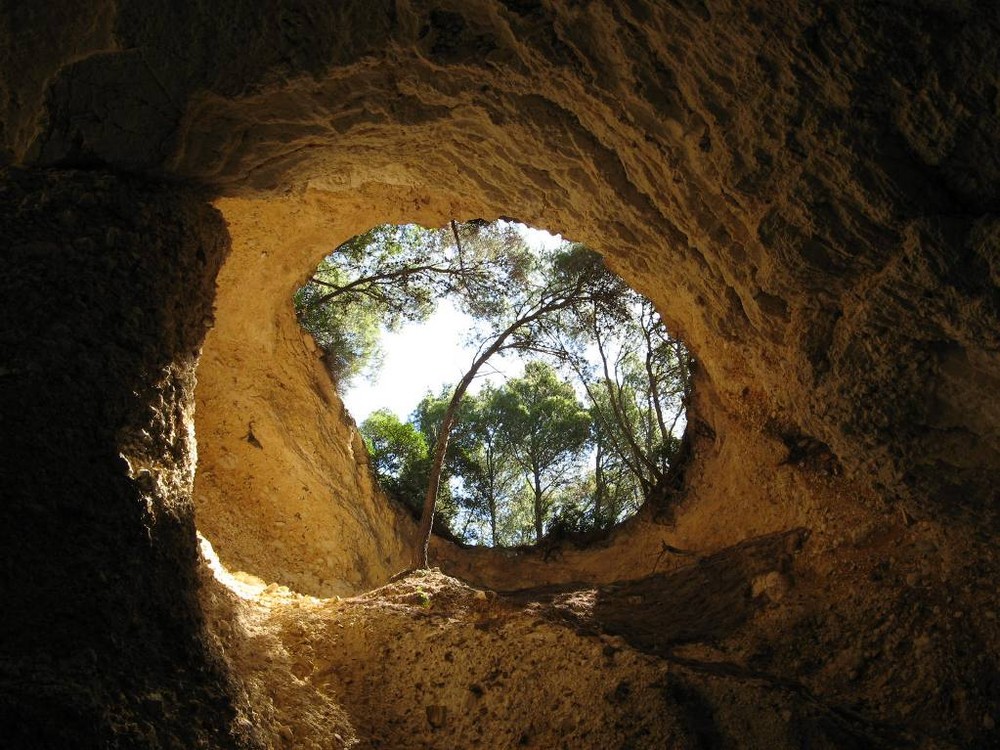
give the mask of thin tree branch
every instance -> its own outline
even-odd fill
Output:
[[[648,380],[651,395],[651,399],[655,408],[657,424],[660,430],[661,436],[661,441],[666,441],[669,435],[667,431],[663,414],[658,380],[654,374],[653,361],[653,348],[651,336],[651,332],[643,319],[641,327],[646,344],[645,363],[645,368]]]
[[[616,389],[613,383],[617,383],[611,376],[607,356],[601,337],[599,324],[595,312],[593,330],[605,377],[604,381],[611,405],[623,434],[636,462],[645,466],[655,477],[659,476],[658,467],[644,453],[635,440],[633,433],[622,409],[622,405],[616,394]]]
[[[458,254],[459,264],[460,269],[464,272],[464,259],[463,250],[456,222],[453,218],[450,222],[450,224],[455,241]]]
[[[370,289],[380,283],[402,280],[427,273],[444,276],[461,278],[465,272],[461,269],[456,269],[435,264],[427,264],[419,266],[408,266],[361,277],[341,286],[312,277],[310,281],[334,290],[307,303],[307,307],[315,307],[331,301],[339,296],[353,292],[373,296]],[[385,295],[380,295],[383,300]]]

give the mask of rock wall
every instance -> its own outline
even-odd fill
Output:
[[[211,540],[222,560],[231,568],[317,596],[347,595],[378,586],[407,565],[415,535],[412,520],[379,492],[368,467],[367,452],[310,338],[298,326],[291,307],[291,293],[328,250],[351,235],[350,224],[336,219],[345,209],[333,202],[313,199],[257,201],[231,198],[218,203],[228,223],[234,250],[219,276],[216,325],[207,337],[198,372],[196,424],[200,458],[194,493],[199,530]]]
[[[859,487],[919,509],[932,502],[975,523],[993,523],[997,457],[995,409],[978,392],[991,393],[997,378],[996,223],[988,211],[995,203],[990,158],[967,160],[964,143],[995,122],[985,44],[996,13],[943,8],[934,13],[906,15],[884,8],[827,8],[661,7],[490,5],[458,11],[398,3],[385,28],[375,23],[327,62],[327,73],[257,84],[245,97],[206,96],[188,108],[171,167],[239,194],[283,185],[308,197],[280,202],[301,233],[317,230],[317,244],[306,252],[286,253],[273,300],[283,300],[310,266],[342,238],[380,221],[423,220],[435,225],[456,217],[512,215],[597,247],[635,287],[653,299],[696,354],[702,369],[701,387],[720,414],[755,412],[749,439],[812,445]],[[949,59],[948,75],[965,81],[961,101],[947,96],[933,56],[938,46],[969,51]],[[316,45],[332,44],[344,34],[333,18],[308,17],[319,26]],[[771,468],[757,467],[753,487],[766,486]],[[309,206],[327,205],[329,216],[310,219]],[[259,377],[248,377],[268,400],[274,397]],[[219,141],[220,123],[238,123]],[[747,442],[716,433],[718,444]],[[935,138],[934,164],[923,158]]]
[[[6,150],[17,160],[46,164],[98,163],[184,175],[230,193],[322,191],[344,196],[367,184],[394,188],[395,197],[449,194],[456,214],[514,215],[601,248],[636,286],[657,301],[699,356],[720,396],[733,400],[747,387],[769,402],[779,419],[829,445],[850,474],[861,472],[894,494],[916,485],[961,498],[970,484],[985,492],[996,477],[962,464],[972,442],[988,464],[997,456],[993,409],[949,393],[973,393],[996,382],[996,270],[998,161],[992,150],[997,124],[995,76],[997,9],[992,3],[930,3],[910,14],[891,6],[720,3],[550,5],[483,1],[471,4],[423,3],[275,5],[268,12],[238,4],[181,22],[167,7],[121,4],[102,54],[81,55],[81,46],[98,43],[104,15],[50,51],[49,98],[45,108],[23,107],[9,119]],[[36,101],[25,90],[32,80],[7,76],[8,101]],[[387,218],[379,206],[357,206],[374,220]],[[90,112],[95,94],[108,106]]]
[[[670,508],[650,508],[594,552],[564,548],[513,557],[435,547],[447,569],[499,589],[570,580],[607,582],[678,564],[664,544],[706,555],[753,535],[804,525],[814,531],[801,577],[813,620],[774,615],[809,644],[823,637],[843,660],[838,701],[894,695],[880,715],[899,722],[920,703],[901,686],[880,689],[877,674],[896,674],[901,685],[945,685],[923,710],[922,736],[973,746],[989,742],[1000,697],[984,656],[998,637],[995,621],[946,620],[950,611],[990,611],[1000,476],[1000,245],[997,81],[1000,7],[991,2],[852,3],[425,1],[184,4],[157,2],[76,3],[65,0],[38,13],[28,5],[5,9],[0,31],[0,154],[7,165],[2,200],[10,261],[5,270],[3,398],[6,537],[12,547],[4,583],[38,582],[4,621],[3,711],[8,725],[26,733],[53,706],[96,744],[113,735],[154,745],[223,744],[240,731],[238,674],[204,644],[197,588],[188,422],[195,355],[208,322],[214,273],[229,232],[234,252],[220,272],[216,321],[199,364],[197,521],[232,566],[318,594],[348,593],[380,583],[404,565],[412,526],[374,494],[349,420],[294,324],[288,301],[295,286],[332,246],[375,223],[512,216],[589,244],[656,305],[698,358],[698,395],[691,412],[693,458]],[[911,638],[961,639],[961,654],[942,643],[920,681],[903,670],[905,638],[847,648],[855,633],[876,632],[890,609]],[[837,681],[761,635],[773,669],[823,685]],[[68,305],[51,306],[51,287]]]
[[[0,398],[3,493],[0,522],[4,615],[0,622],[0,730],[8,747],[213,746],[250,746],[253,734],[234,725],[243,698],[206,634],[198,596],[191,488],[196,460],[192,418],[194,373],[200,342],[211,320],[214,277],[229,246],[220,216],[190,192],[100,173],[8,171],[0,200],[0,228],[7,243],[0,292],[4,352]]]

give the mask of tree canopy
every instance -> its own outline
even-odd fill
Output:
[[[499,390],[494,404],[507,451],[521,471],[531,497],[536,543],[543,537],[545,524],[550,514],[555,494],[569,484],[575,477],[591,435],[591,416],[578,398],[572,384],[559,378],[553,366],[538,360],[526,363],[524,377],[512,380]]]
[[[432,230],[414,225],[380,225],[345,242],[323,260],[307,282],[294,294],[293,301],[299,323],[316,341],[337,384],[346,389],[358,375],[376,376],[382,359],[379,341],[382,330],[395,331],[403,324],[423,322],[432,313],[438,301],[446,297],[457,301],[460,308],[476,317],[488,315],[500,299],[495,291],[525,278],[535,260],[515,230],[505,224],[474,222]]]
[[[428,393],[405,422],[387,410],[374,411],[361,426],[376,477],[386,491],[420,513],[423,533],[446,524],[460,540],[497,546],[538,542],[547,534],[606,528],[661,491],[677,452],[689,390],[691,359],[681,343],[669,335],[653,305],[607,269],[599,255],[578,244],[566,243],[548,254],[529,247],[513,224],[475,221],[429,230],[418,227],[378,227],[345,243],[324,261],[294,299],[299,320],[324,350],[330,370],[342,388],[358,375],[378,370],[380,332],[426,319],[438,301],[447,298],[477,322],[471,337],[478,348],[462,378],[435,394]],[[524,375],[498,384],[488,382],[475,393],[472,386],[492,356],[513,352],[524,362]]]

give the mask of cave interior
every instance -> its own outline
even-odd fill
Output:
[[[0,225],[6,248],[0,282],[0,459],[4,602],[0,634],[0,742],[10,748],[437,748],[997,747],[1000,715],[1000,520],[1000,6],[990,0],[831,3],[716,0],[378,0],[199,3],[54,0],[3,7],[0,28]],[[697,358],[683,461],[667,496],[588,545],[565,539],[522,550],[467,548],[433,538],[430,569],[410,569],[417,524],[377,489],[358,431],[288,300],[329,250],[377,223],[423,223],[511,216],[585,243],[656,307]]]

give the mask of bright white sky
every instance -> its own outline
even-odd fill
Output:
[[[427,392],[437,394],[443,385],[457,382],[472,363],[476,350],[475,346],[464,348],[463,344],[474,327],[472,319],[457,310],[448,300],[440,302],[435,313],[425,323],[405,325],[396,333],[383,333],[382,343],[385,359],[374,384],[359,378],[356,384],[342,395],[349,411],[359,425],[373,411],[380,408],[389,408],[404,422]],[[524,367],[518,358],[493,357],[481,371],[482,375],[471,388],[474,393],[482,383],[499,378],[521,376]],[[563,242],[563,237],[530,227],[519,227],[530,245],[553,249]]]

